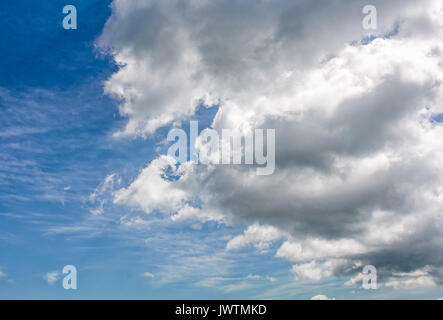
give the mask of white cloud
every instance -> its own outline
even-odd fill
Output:
[[[284,242],[277,252],[275,256],[286,258],[293,261],[300,261],[316,259],[332,258],[336,258],[351,255],[355,255],[365,253],[367,249],[364,246],[353,239],[328,240],[322,239],[307,239],[300,243],[296,243],[289,241]]]
[[[387,287],[391,287],[395,289],[411,289],[420,288],[433,287],[437,285],[437,284],[434,278],[430,273],[431,269],[430,267],[426,267],[412,272],[402,273],[395,273],[384,282]]]
[[[361,273],[356,273],[358,274],[352,277],[347,281],[346,281],[344,285],[346,286],[350,286],[355,287],[360,286],[360,288],[363,284],[363,280],[365,276],[365,274]]]
[[[196,283],[197,286],[206,287],[219,287],[221,283],[226,281],[237,280],[237,278],[216,277],[209,277],[211,278],[206,278]]]
[[[117,174],[113,173],[107,176],[104,180],[89,196],[89,203],[95,206],[88,211],[93,215],[102,215],[104,212],[104,206],[107,201],[105,198],[106,192],[112,192],[114,188],[121,183],[121,179],[117,177]]]
[[[52,285],[58,280],[60,275],[59,272],[55,271],[51,271],[53,272],[47,272],[49,273],[45,274],[44,278],[48,283],[48,284]]]
[[[346,264],[345,260],[339,259],[341,260],[330,260],[323,262],[312,261],[308,263],[294,265],[291,270],[295,275],[297,280],[311,280],[318,281],[326,279],[334,275],[335,270],[340,267]]]
[[[238,235],[229,241],[226,246],[227,250],[232,250],[239,249],[246,246],[250,245],[254,245],[258,250],[262,251],[267,249],[273,241],[278,239],[282,237],[281,232],[277,229],[273,227],[269,226],[262,226],[255,224],[250,226],[246,229],[242,235]]]
[[[263,285],[264,283],[269,282],[273,283],[279,281],[275,278],[270,276],[265,276],[254,274],[250,274],[245,277],[213,277],[207,278],[202,280],[197,283],[198,286],[209,287],[213,287],[222,288],[223,290],[228,292],[233,291],[241,290],[258,287]]]
[[[93,193],[90,194],[89,199],[92,202],[98,197],[102,195],[107,191],[112,189],[115,185],[121,184],[121,180],[116,177],[118,176],[114,173],[108,175],[100,185],[95,189]]]
[[[245,282],[236,283],[227,285],[223,287],[223,290],[227,292],[239,291],[244,290],[250,289],[254,287],[254,285],[248,282],[244,281]]]
[[[271,282],[277,282],[278,280],[277,278],[270,276],[263,276],[255,274],[249,274],[246,278],[246,279],[251,280],[265,280]]]
[[[231,262],[225,253],[207,253],[206,250],[213,251],[207,244],[193,242],[188,244],[184,247],[178,247],[179,243],[174,243],[173,247],[170,251],[170,256],[171,261],[163,265],[161,270],[155,274],[159,282],[163,284],[173,282],[182,281],[185,279],[192,281],[199,286],[211,286],[219,281],[224,281],[223,279],[227,277]]]
[[[155,277],[154,274],[153,274],[149,272],[146,272],[142,275],[145,277],[150,278],[154,278]]]
[[[120,224],[126,227],[133,227],[137,228],[138,227],[142,227],[146,226],[150,224],[149,221],[145,220],[138,216],[134,217],[130,217],[127,215],[125,215],[120,218]]]
[[[230,99],[236,111],[228,106],[228,112],[241,112],[244,119],[270,111],[268,104],[278,113],[278,108],[287,108],[292,101],[287,99],[294,93],[287,85],[297,79],[301,71],[335,53],[345,43],[363,38],[367,33],[361,27],[363,0],[351,6],[344,1],[333,5],[325,1],[311,5],[306,1],[298,1],[291,3],[284,1],[263,1],[253,6],[225,1],[216,3],[192,1],[183,6],[177,5],[177,1],[140,1],[135,5],[129,1],[113,1],[113,14],[98,42],[100,48],[111,49],[117,63],[123,67],[106,82],[106,92],[124,100],[120,107],[121,114],[130,118],[121,135],[142,135],[153,132],[161,126],[181,119],[193,113],[197,105],[202,101],[209,105]],[[412,1],[394,1],[388,5],[376,0],[377,7],[384,12],[385,19],[379,21],[378,34],[385,34],[391,31],[397,20],[428,14],[430,0],[417,5]],[[332,77],[334,86],[345,89],[337,92],[318,85],[317,99],[331,98],[330,103],[336,101],[340,94],[360,91],[357,85],[348,86],[348,81],[356,78],[350,73],[340,73],[341,77]],[[380,68],[372,68],[371,63],[362,63],[357,64],[369,71],[375,72],[390,64],[379,59]],[[221,23],[225,15],[229,16],[230,24]],[[333,35],[325,30],[336,29]],[[283,93],[282,99],[276,98]]]
[[[129,205],[127,206],[139,207],[146,212],[149,213],[156,209],[168,213],[174,212],[179,210],[184,202],[189,199],[188,193],[177,186],[174,183],[163,178],[166,170],[170,168],[175,168],[175,160],[171,157],[167,156],[163,156],[150,163],[150,165],[141,171],[137,179],[132,183],[130,187],[118,190],[115,194],[115,203]],[[173,174],[180,174],[174,169]]]
[[[337,300],[334,298],[330,298],[325,295],[319,294],[321,295],[317,295],[311,298],[311,300]]]
[[[263,277],[259,275],[257,275],[249,274],[247,277],[247,279],[256,279],[254,280],[262,279]]]
[[[147,213],[157,210],[172,216],[172,222],[192,219],[230,224],[239,223],[247,225],[246,231],[227,242],[227,251],[252,245],[261,251],[268,249],[273,241],[285,239],[275,256],[295,261],[293,270],[299,278],[319,280],[338,275],[345,275],[355,279],[359,264],[374,264],[383,275],[386,271],[393,276],[386,284],[397,288],[399,274],[409,274],[428,266],[442,266],[441,259],[434,253],[442,251],[443,168],[442,125],[432,122],[432,117],[443,112],[443,48],[441,43],[443,14],[439,0],[411,1],[377,1],[373,3],[383,15],[376,32],[377,39],[369,43],[362,41],[368,34],[361,27],[363,1],[295,1],[262,1],[252,5],[228,1],[192,1],[179,5],[174,1],[133,1],[117,0],[113,2],[113,13],[98,43],[101,48],[112,48],[115,59],[122,67],[106,82],[106,92],[123,99],[119,112],[128,118],[127,125],[117,136],[144,136],[167,124],[178,123],[193,113],[198,104],[219,104],[219,110],[212,125],[215,130],[226,128],[276,128],[276,172],[271,176],[256,176],[250,168],[182,165],[176,169],[174,159],[161,155],[149,164],[130,185],[115,192],[113,202],[143,210]],[[437,274],[407,276],[407,286],[432,285]],[[202,204],[197,207],[192,204],[196,198]]]

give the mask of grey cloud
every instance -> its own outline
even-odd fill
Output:
[[[428,121],[429,114],[442,108],[440,30],[437,23],[442,14],[431,13],[438,1],[373,1],[379,12],[379,26],[375,34],[370,34],[361,27],[363,1],[259,1],[248,3],[241,1],[141,1],[134,5],[121,0],[114,2],[113,13],[98,43],[101,48],[112,48],[117,61],[124,66],[107,81],[107,92],[124,99],[119,111],[130,118],[124,134],[135,136],[153,132],[158,128],[191,115],[199,103],[219,104],[220,108],[212,126],[216,129],[247,126],[276,129],[276,170],[273,176],[250,177],[248,167],[196,167],[177,181],[165,184],[165,191],[173,191],[179,207],[186,199],[200,198],[203,211],[216,212],[212,217],[224,216],[224,222],[269,225],[277,228],[293,242],[308,248],[312,239],[321,239],[327,242],[352,239],[359,244],[359,251],[351,250],[335,257],[347,262],[334,264],[333,274],[351,276],[357,272],[360,262],[377,265],[383,280],[398,272],[410,272],[430,266],[429,274],[440,280],[442,263],[441,226],[443,154],[438,142],[443,128]],[[168,198],[163,193],[150,202],[137,193],[155,179],[146,179],[141,175],[131,187],[136,193],[120,192],[120,203],[136,203],[142,208],[150,208]],[[295,253],[290,258],[297,263],[304,261],[303,254]],[[366,44],[361,42],[369,34],[379,39]]]

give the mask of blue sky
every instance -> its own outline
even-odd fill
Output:
[[[110,135],[125,123],[118,115],[116,102],[103,94],[103,81],[117,68],[110,58],[94,50],[94,43],[110,14],[109,1],[95,1],[72,1],[78,11],[79,21],[77,30],[64,30],[61,25],[63,1],[38,2],[26,1],[2,2],[0,13],[2,27],[0,31],[2,58],[0,64],[0,102],[1,122],[0,141],[2,152],[0,168],[0,264],[6,276],[0,279],[0,298],[27,299],[70,298],[203,298],[232,297],[225,294],[195,286],[196,278],[163,284],[142,276],[146,272],[156,273],[166,263],[174,265],[174,258],[182,259],[181,253],[176,251],[175,241],[181,241],[187,246],[187,242],[231,233],[211,224],[196,232],[188,225],[171,226],[161,225],[159,230],[140,231],[135,234],[119,226],[122,210],[131,211],[124,208],[106,208],[106,217],[91,218],[88,197],[110,172],[116,172],[128,182],[155,156],[159,141],[164,140],[167,130],[160,130],[155,136],[148,139],[115,140]],[[67,264],[76,265],[79,275],[79,290],[67,291],[62,288],[60,279],[51,285],[43,278],[48,272],[59,271]],[[239,276],[263,269],[251,260],[247,271],[237,267],[236,272]],[[210,121],[214,114],[214,109],[197,115],[201,125]],[[215,253],[216,249],[207,247],[208,254]],[[149,237],[154,244],[143,243]]]
[[[147,215],[140,210],[113,204],[110,190],[104,188],[103,181],[111,174],[116,174],[121,188],[130,184],[142,169],[160,154],[166,153],[167,147],[163,144],[170,126],[163,127],[145,139],[140,137],[116,139],[111,135],[125,126],[127,119],[119,116],[118,101],[104,94],[104,83],[118,68],[111,57],[99,52],[94,45],[111,13],[110,0],[72,0],[78,11],[78,30],[62,29],[62,9],[67,3],[61,0],[41,1],[18,0],[0,2],[0,150],[0,275],[0,299],[245,299],[252,298],[308,299],[317,294],[338,298],[435,298],[441,291],[440,287],[399,293],[387,288],[374,292],[342,286],[346,278],[331,279],[320,282],[296,281],[290,271],[292,264],[287,260],[275,257],[275,252],[283,242],[277,241],[266,250],[258,251],[249,247],[233,252],[225,252],[226,241],[246,229],[244,225],[227,226],[213,222],[202,223],[189,221],[172,224],[160,211]],[[63,290],[61,283],[63,265],[76,265],[78,272],[78,290]],[[209,126],[219,108],[201,108],[190,119],[198,119],[201,129]],[[52,285],[44,277],[50,272],[59,272],[57,279]],[[130,228],[125,222],[140,218],[142,222],[137,228]],[[95,201],[90,201],[90,195],[100,189],[104,190]],[[103,215],[90,214],[100,205],[103,200]],[[208,286],[208,278],[214,282]]]

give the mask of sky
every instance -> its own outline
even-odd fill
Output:
[[[377,10],[377,28],[369,30],[362,27],[364,1],[232,1],[72,0],[30,1],[1,1],[0,7],[0,299],[313,299],[437,299],[443,296],[443,147],[440,140],[443,133],[443,7],[439,0],[371,1]],[[177,163],[168,154],[168,131],[179,127],[189,134],[191,119],[199,122],[199,132],[234,128],[246,134],[255,129],[275,129],[275,171],[270,175],[255,175],[256,166]],[[377,267],[377,290],[365,290],[362,286],[362,271],[365,264]],[[64,290],[62,269],[67,265],[77,267],[77,290]],[[77,29],[63,29],[63,7],[69,4],[77,8]]]

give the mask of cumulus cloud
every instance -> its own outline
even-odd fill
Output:
[[[297,264],[292,267],[292,271],[295,275],[297,280],[313,280],[318,281],[326,279],[330,277],[336,273],[337,269],[346,265],[347,261],[343,259],[335,259],[333,260],[329,260],[322,262],[312,261],[308,263]]]
[[[227,250],[232,250],[241,248],[251,244],[259,250],[263,251],[267,249],[273,241],[277,239],[282,237],[281,232],[277,229],[271,226],[262,226],[255,224],[250,226],[245,230],[244,234],[236,236],[228,242],[226,246]]]
[[[149,166],[142,170],[137,179],[129,187],[118,190],[115,195],[115,203],[120,203],[135,207],[139,207],[147,212],[151,212],[156,209],[166,213],[175,212],[182,208],[185,201],[190,200],[189,194],[164,176],[166,169],[175,168],[175,161],[172,157],[166,156],[162,156],[149,164]],[[180,176],[180,172],[173,170],[171,175],[176,176]]]
[[[141,1],[115,0],[112,5],[113,13],[97,43],[99,47],[110,52],[121,67],[106,83],[106,92],[120,99],[120,113],[128,118],[127,124],[116,136],[145,137],[166,124],[177,125],[199,107],[217,104],[219,108],[211,127],[217,130],[234,128],[246,131],[256,128],[274,128],[276,132],[276,170],[272,176],[257,176],[251,168],[243,166],[194,166],[189,163],[178,165],[172,158],[162,155],[150,163],[129,186],[115,192],[114,203],[138,208],[148,213],[158,210],[171,215],[174,222],[191,219],[231,224],[239,223],[248,225],[244,233],[230,240],[226,249],[231,250],[253,245],[259,250],[267,249],[274,240],[285,239],[275,256],[294,261],[293,271],[297,277],[318,280],[333,276],[356,277],[363,264],[375,265],[381,280],[398,289],[397,279],[404,279],[411,287],[442,283],[443,148],[441,141],[443,126],[432,119],[443,111],[443,56],[442,35],[443,13],[440,1],[373,1],[380,15],[378,28],[370,34],[361,27],[363,1],[261,1],[247,4],[243,1]]]

